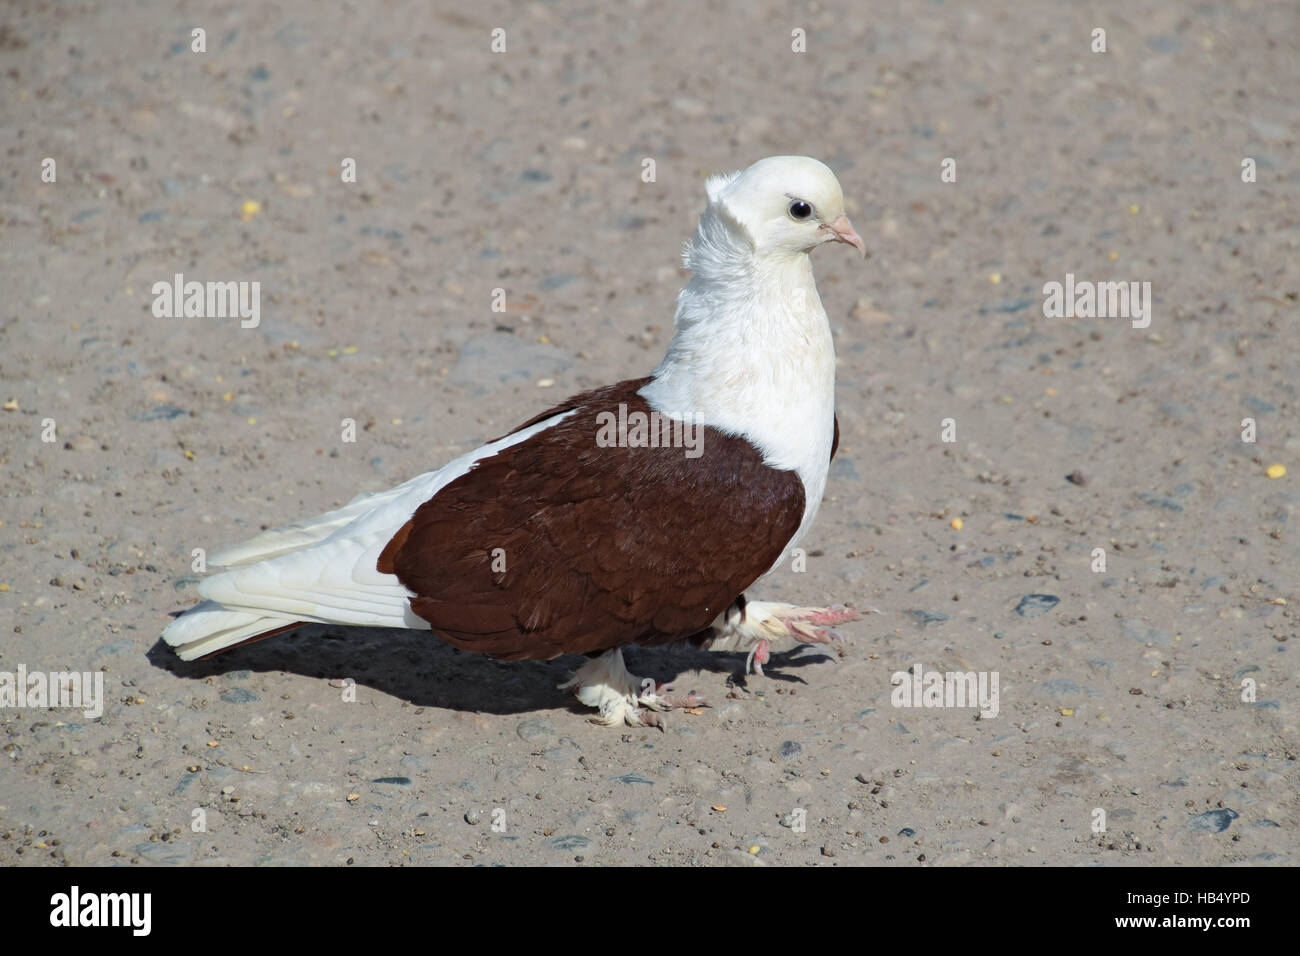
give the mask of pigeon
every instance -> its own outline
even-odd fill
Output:
[[[383,493],[359,496],[341,509],[271,530],[210,555],[209,563],[225,569],[200,582],[201,602],[173,619],[161,636],[183,660],[197,659],[309,623],[424,629],[454,646],[505,661],[584,655],[589,659],[561,686],[597,712],[591,720],[608,726],[663,726],[662,711],[704,705],[704,699],[628,673],[621,648],[689,642],[713,650],[748,651],[746,667],[761,674],[774,642],[825,643],[841,638],[832,628],[860,616],[853,606],[809,607],[746,599],[745,591],[790,559],[817,515],[839,439],[834,398],[835,360],[831,330],[816,288],[809,253],[825,243],[847,243],[866,255],[865,245],[845,214],[841,186],[827,165],[806,156],[775,156],[706,180],[707,204],[682,256],[691,278],[678,297],[673,335],[664,358],[650,375],[577,394],[482,446]]]

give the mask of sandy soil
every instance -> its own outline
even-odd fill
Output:
[[[101,718],[70,708],[0,707],[0,864],[1093,864],[1297,863],[1297,516],[1298,508],[1300,18],[1293,4],[1015,3],[743,4],[314,4],[19,4],[0,11],[0,284],[0,463],[0,671],[96,671],[106,680]],[[847,628],[843,654],[774,660],[767,679],[739,679],[740,655],[632,650],[633,670],[704,693],[712,709],[671,715],[667,732],[599,728],[555,688],[576,661],[499,665],[417,633],[313,627],[200,664],[182,665],[157,640],[169,614],[195,601],[191,555],[390,486],[502,432],[568,393],[649,371],[670,336],[679,251],[703,204],[703,176],[784,152],[817,155],[837,170],[870,260],[837,246],[814,257],[837,342],[841,446],[804,573],[780,572],[750,597],[873,605],[884,613]],[[261,282],[261,321],[155,318],[151,286],[180,272],[188,279]],[[1043,316],[1043,284],[1075,278],[1151,282],[1152,322]],[[891,707],[891,674],[911,668],[998,674],[1000,711]],[[207,53],[190,52],[192,27],[206,28]],[[343,158],[356,159],[357,183],[339,181]],[[1107,29],[1107,53],[1090,51],[1094,27]],[[509,310],[492,312],[492,289],[505,288]],[[341,442],[342,419],[357,421],[357,441]]]

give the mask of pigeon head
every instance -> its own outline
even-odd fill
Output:
[[[746,240],[757,256],[792,256],[805,253],[826,242],[843,242],[854,246],[865,256],[865,244],[845,215],[842,190],[833,172],[818,160],[801,156],[776,156],[760,160],[743,171],[712,177],[705,183],[711,205],[738,239]]]

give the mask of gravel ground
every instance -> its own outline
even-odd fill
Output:
[[[1297,864],[1297,583],[1300,177],[1300,17],[1294,4],[1015,3],[743,4],[317,4],[17,4],[0,11],[0,283],[0,464],[0,670],[102,672],[104,710],[0,707],[0,864],[677,864],[800,865]],[[767,678],[740,678],[741,655],[632,650],[632,669],[703,693],[714,707],[670,716],[667,731],[598,728],[556,688],[575,660],[499,665],[414,632],[313,627],[197,664],[181,664],[157,639],[170,614],[196,600],[192,555],[393,485],[501,433],[568,393],[649,371],[669,340],[680,249],[703,205],[703,177],[782,152],[815,155],[835,168],[871,258],[825,248],[813,263],[837,340],[840,449],[803,572],[777,573],[750,597],[874,606],[884,612],[847,627],[843,652],[774,659]],[[179,272],[188,279],[261,282],[260,321],[155,318],[152,285]],[[1151,282],[1151,320],[1045,317],[1043,285],[1066,278]],[[912,668],[998,677],[999,709],[892,707],[891,675]],[[190,51],[193,27],[206,28],[206,53]],[[356,160],[356,183],[340,181],[343,158]]]

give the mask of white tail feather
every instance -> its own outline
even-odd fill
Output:
[[[293,618],[285,618],[249,612],[228,610],[215,602],[205,601],[173,620],[162,632],[163,639],[176,649],[177,655],[184,660],[192,660],[215,652],[266,632],[295,622]]]
[[[477,461],[524,440],[569,415],[564,412],[467,453],[435,471],[421,475],[385,492],[360,496],[342,508],[258,535],[249,541],[213,552],[208,563],[232,569],[205,578],[197,589],[205,600],[171,622],[161,636],[187,661],[210,654],[285,625],[301,622],[429,630],[429,624],[410,609],[410,593],[393,574],[380,573],[377,565],[380,552],[419,507],[449,483],[468,472]]]
[[[208,562],[217,567],[237,567],[300,550],[323,540],[337,530],[349,524],[357,518],[399,496],[411,486],[428,477],[423,475],[384,492],[358,495],[346,505],[327,513],[266,531],[248,540],[219,549],[209,555]]]

